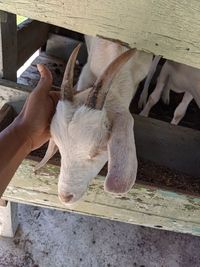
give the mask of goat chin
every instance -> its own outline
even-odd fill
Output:
[[[58,188],[58,194],[60,199],[64,204],[69,205],[67,204],[72,204],[80,199],[84,194],[87,190],[89,184],[92,179],[97,176],[99,172],[103,167],[107,161],[108,160],[108,156],[107,149],[106,151],[102,151],[94,158],[93,159],[82,162],[83,161],[76,161],[74,160],[72,164],[73,168],[72,169],[71,167],[69,172],[69,167],[66,163],[65,159],[61,160],[65,162],[62,164],[61,162],[61,168],[59,177]]]

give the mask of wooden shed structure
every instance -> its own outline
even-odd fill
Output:
[[[0,7],[1,12],[0,19],[0,77],[0,108],[7,102],[12,102],[13,107],[18,111],[20,100],[27,96],[31,90],[30,86],[17,84],[16,71],[40,46],[54,54],[58,44],[65,44],[66,36],[71,37],[76,36],[76,40],[81,40],[80,35],[69,31],[98,36],[120,42],[124,45],[153,53],[178,62],[200,68],[200,2],[196,0],[187,1],[159,0],[138,0],[134,1],[104,0],[97,1],[85,0],[42,0],[0,0]],[[3,196],[5,200],[65,210],[116,220],[124,222],[197,235],[200,235],[200,191],[193,194],[166,189],[138,182],[126,196],[118,197],[103,192],[103,183],[104,177],[98,176],[91,184],[87,193],[82,200],[68,209],[57,199],[57,179],[60,167],[49,164],[38,174],[34,174],[35,161],[31,159],[25,159],[19,168]],[[200,184],[200,131],[179,126],[173,126],[168,123],[149,118],[144,118],[134,115],[135,121],[135,127],[136,143],[138,154],[141,158],[163,165],[173,170],[199,177]],[[4,111],[0,126],[4,127],[14,117],[11,110]],[[16,14],[24,16],[30,19],[17,27],[16,23]]]

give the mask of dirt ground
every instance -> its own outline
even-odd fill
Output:
[[[0,267],[200,267],[200,238],[188,235],[153,229],[86,216],[25,205],[18,205],[20,226],[14,239],[6,238],[0,238]]]

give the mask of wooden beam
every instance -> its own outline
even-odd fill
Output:
[[[7,200],[29,204],[79,213],[133,224],[137,224],[151,227],[196,235],[200,235],[200,198],[185,195],[137,184],[134,187],[126,196],[118,197],[103,191],[103,184],[105,177],[98,176],[91,184],[87,192],[81,201],[69,207],[64,206],[59,200],[57,194],[57,187],[59,167],[51,165],[46,165],[38,174],[34,174],[34,167],[36,162],[29,160],[24,160],[15,175],[4,194],[3,198]]]
[[[64,61],[67,61],[73,50],[80,42],[80,41],[75,40],[68,37],[50,33],[49,36],[46,47],[46,54],[60,59]],[[86,63],[87,59],[87,50],[85,44],[82,43],[79,53],[77,58],[80,64],[84,65]]]
[[[1,11],[0,14],[0,21],[1,19],[0,26],[0,77],[8,80],[15,81],[16,81],[17,77],[17,30],[16,19],[16,15]]]
[[[42,46],[46,43],[47,39],[48,39],[49,25],[38,21],[34,21],[29,19],[22,23],[18,26],[17,37],[18,54],[17,55],[17,68],[20,68],[30,56]]]
[[[22,84],[18,84],[18,83],[3,79],[0,79],[0,89],[3,90],[7,89],[7,90],[12,92],[12,90],[16,90],[16,94],[17,92],[20,93],[24,93],[31,92],[33,88],[32,88],[29,86],[24,85]],[[3,93],[3,91],[0,92]]]
[[[123,1],[119,0],[113,1],[101,0],[103,1],[83,0],[54,0],[50,1],[34,0],[30,1],[26,0],[0,0],[0,9],[17,14],[23,15],[30,18],[60,26],[69,29],[91,35],[98,35],[115,40],[119,40],[131,47],[136,47],[139,49],[152,52],[173,60],[193,66],[200,67],[200,25],[198,22],[200,19],[200,2],[197,0],[186,1],[162,0],[155,1],[139,0],[134,1],[132,0]]]
[[[18,205],[17,203],[9,202],[5,205],[7,206],[0,206],[0,236],[8,237],[13,238],[15,235],[17,228],[19,224],[18,219]]]
[[[163,121],[157,120],[155,119],[142,117],[134,114],[135,122],[134,130],[136,142],[137,152],[138,156],[144,159],[149,160],[158,164],[163,165],[175,170],[194,176],[199,176],[200,172],[200,131],[180,126],[175,126]]]
[[[22,106],[26,98],[32,89],[32,88],[23,85],[17,84],[13,82],[1,79],[0,80],[0,108],[2,108],[5,104],[9,102],[11,106],[13,106],[17,112],[19,112],[18,103],[20,103],[20,107]],[[17,107],[16,105],[17,103]]]

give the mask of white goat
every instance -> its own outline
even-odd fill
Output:
[[[159,100],[162,94],[163,101],[167,104],[169,104],[169,97],[170,89],[178,93],[184,93],[183,99],[176,109],[171,123],[177,125],[181,120],[184,116],[187,110],[188,105],[192,100],[194,98],[200,108],[200,70],[186,65],[167,60],[163,66],[160,74],[158,78],[157,84],[154,90],[149,97],[149,98],[140,115],[144,116],[148,116],[151,109]],[[146,87],[145,92],[142,93],[140,100],[140,105],[145,104],[146,100],[145,100],[148,90],[149,83]]]
[[[56,111],[51,124],[51,138],[48,149],[44,158],[37,168],[37,169],[44,165],[52,156],[56,151],[58,146],[61,156],[61,166],[58,187],[58,194],[61,200],[67,204],[70,204],[80,199],[86,190],[89,183],[99,172],[108,159],[108,172],[105,183],[105,190],[115,193],[125,193],[132,187],[135,181],[137,172],[137,161],[133,130],[133,119],[129,111],[129,105],[140,81],[147,75],[152,59],[152,55],[134,50],[129,50],[118,44],[98,38],[88,38],[87,45],[89,52],[88,61],[81,74],[77,89],[87,89],[73,95],[73,70],[79,47],[74,50],[68,62],[61,88],[61,99],[58,103]]]

